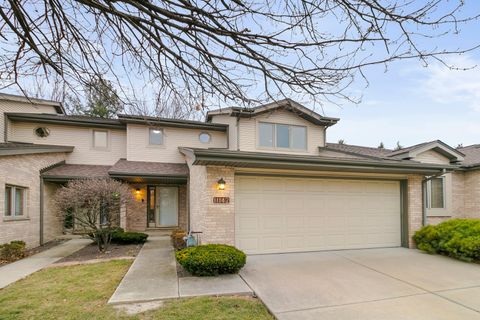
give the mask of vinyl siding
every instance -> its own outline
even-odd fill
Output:
[[[236,150],[237,148],[237,118],[229,115],[217,115],[212,118],[211,122],[214,123],[218,123],[225,124],[229,125],[228,132],[229,146],[229,150]]]
[[[74,164],[114,165],[120,158],[126,158],[126,131],[122,130],[109,130],[109,147],[105,150],[94,149],[92,143],[93,128],[47,124],[41,124],[50,129],[50,135],[45,138],[39,138],[34,133],[34,129],[39,126],[38,124],[23,122],[15,122],[11,124],[11,132],[10,141],[25,142],[40,144],[63,145],[75,147],[72,153],[67,156],[67,163]]]
[[[21,113],[51,113],[55,114],[56,110],[54,106],[40,105],[36,105],[27,103],[12,101],[4,100],[0,100],[0,142],[5,142],[5,117],[4,113],[14,113],[12,112]],[[9,126],[9,123],[6,125]]]
[[[433,150],[428,150],[426,151],[421,153],[417,155],[414,159],[415,160],[423,163],[444,164],[449,164],[450,160],[446,157]]]
[[[271,112],[259,115],[254,118],[241,118],[239,124],[239,136],[240,150],[243,151],[270,152],[274,153],[295,154],[313,154],[318,155],[319,153],[318,147],[324,146],[324,136],[325,128],[322,126],[315,125],[308,121],[303,119],[289,111],[281,110]],[[285,124],[307,126],[307,150],[302,152],[302,151],[283,149],[271,149],[258,147],[258,135],[257,131],[259,122],[267,122]]]
[[[149,145],[149,126],[141,125],[127,124],[127,160],[134,161],[162,162],[177,163],[185,163],[184,156],[178,151],[178,147],[206,148],[227,148],[227,136],[225,132],[203,130],[199,129],[188,129],[167,127],[163,128],[164,134],[164,144],[160,146],[153,146]],[[208,143],[201,143],[198,137],[201,132],[208,132],[211,136],[211,141]]]

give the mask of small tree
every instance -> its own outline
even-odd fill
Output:
[[[76,180],[71,181],[64,187],[58,190],[54,197],[54,202],[59,210],[62,219],[64,219],[67,211],[72,210],[75,224],[89,233],[98,246],[100,252],[107,250],[111,240],[111,235],[114,230],[119,227],[120,221],[120,212],[122,208],[134,202],[133,194],[127,184],[108,178],[98,178],[94,179]]]
[[[382,142],[381,141],[378,147],[378,149],[385,149],[384,143]]]
[[[338,142],[338,144],[342,145],[345,144],[345,140],[343,139],[339,139]]]
[[[397,141],[397,146],[396,144],[395,150],[399,150],[403,149],[403,146],[399,143],[401,142]]]

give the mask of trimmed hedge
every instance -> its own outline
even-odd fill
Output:
[[[466,261],[476,261],[480,260],[480,220],[476,219],[452,219],[436,225],[428,225],[416,232],[413,238],[417,245],[418,249],[425,251],[432,254],[440,254],[445,255]]]
[[[197,276],[213,276],[223,274],[232,274],[237,273],[246,264],[246,255],[241,251],[232,246],[217,244],[209,244],[184,249],[176,252],[176,258],[179,264],[183,266],[190,274]]]
[[[123,245],[130,244],[142,244],[147,241],[148,235],[148,234],[137,232],[127,232],[123,231],[123,229],[118,228],[118,229],[111,233],[111,242],[117,244]]]
[[[10,243],[6,243],[2,245],[0,245],[0,260],[11,262],[18,260],[24,257],[25,257],[25,253],[26,243],[23,241],[11,241]]]

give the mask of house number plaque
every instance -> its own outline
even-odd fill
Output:
[[[230,202],[230,198],[228,197],[213,197],[213,203],[220,204],[228,204]]]

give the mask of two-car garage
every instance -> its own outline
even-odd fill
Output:
[[[399,181],[389,180],[291,177],[285,176],[245,175],[235,175],[235,245],[249,254],[274,253],[363,248],[394,247],[401,245],[401,190]]]

